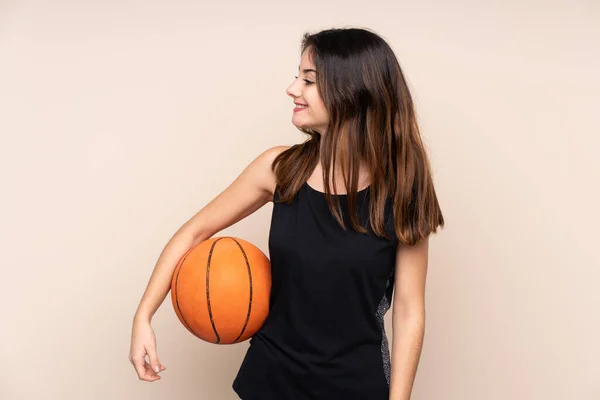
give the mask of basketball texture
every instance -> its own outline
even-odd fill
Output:
[[[171,288],[171,296],[174,309],[181,323],[193,334],[204,341],[216,344],[231,344],[243,342],[255,334],[262,325],[268,314],[271,285],[271,276],[270,261],[262,251],[252,244],[242,239],[231,237],[215,237],[202,242],[185,253],[178,263],[172,277]]]

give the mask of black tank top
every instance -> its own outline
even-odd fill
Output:
[[[391,200],[386,207],[386,229],[391,239],[377,238],[368,224],[370,187],[358,192],[359,222],[369,230],[367,234],[358,233],[350,228],[347,195],[338,195],[347,231],[343,231],[328,208],[324,193],[305,183],[301,188],[290,205],[278,202],[278,195],[275,191],[269,241],[272,281],[269,313],[262,327],[250,340],[250,346],[231,387],[244,400],[337,400],[389,400],[390,357],[383,319],[391,304],[397,241],[393,228]]]

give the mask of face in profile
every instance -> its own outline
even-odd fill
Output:
[[[317,89],[317,72],[314,65],[310,59],[310,48],[302,53],[299,68],[299,74],[289,87],[287,88],[286,93],[293,99],[294,105],[292,122],[296,127],[319,132],[321,134],[325,133],[329,121],[329,117],[326,109]]]

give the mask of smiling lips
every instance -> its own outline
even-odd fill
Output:
[[[306,107],[307,109],[307,105],[300,103],[293,103],[296,105],[294,109],[294,112],[297,112],[305,109]]]

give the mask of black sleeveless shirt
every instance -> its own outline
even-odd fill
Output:
[[[324,193],[305,183],[301,188],[290,205],[278,202],[278,195],[275,191],[269,242],[272,279],[269,313],[262,327],[250,340],[250,345],[232,386],[235,392],[244,400],[389,400],[390,356],[383,318],[390,306],[392,298],[397,240],[393,228],[391,201],[386,208],[386,230],[391,239],[377,238],[368,224],[370,187],[358,192],[357,204],[360,222],[369,231],[365,235],[350,229],[347,195],[338,195],[347,231],[341,228],[328,208]]]

